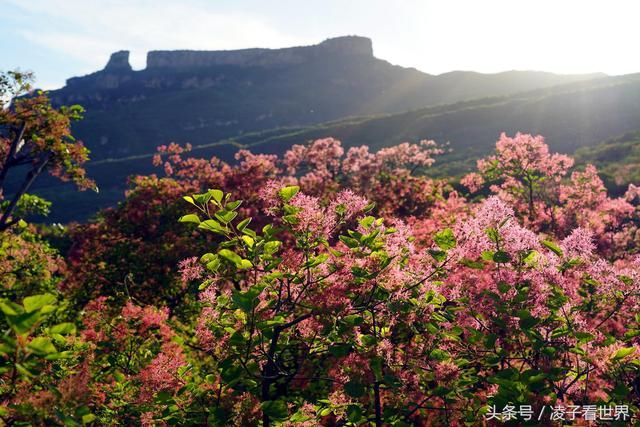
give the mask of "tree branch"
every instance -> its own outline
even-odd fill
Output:
[[[9,169],[14,166],[13,161],[19,144],[22,139],[26,129],[26,122],[23,122],[18,132],[12,142],[8,153],[0,170],[0,190],[4,190],[4,182],[6,178]]]
[[[42,161],[29,172],[20,189],[16,193],[6,209],[0,218],[0,232],[4,231],[10,227],[14,222],[9,220],[9,219],[15,210],[20,199],[29,189],[35,180],[42,172],[44,170],[50,159],[48,154]]]

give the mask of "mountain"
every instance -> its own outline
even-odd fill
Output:
[[[456,173],[472,155],[486,152],[501,131],[536,129],[531,123],[537,119],[543,130],[560,128],[564,119],[575,133],[587,132],[591,144],[628,128],[619,123],[591,132],[588,111],[583,121],[574,116],[576,96],[571,92],[593,90],[617,84],[617,80],[602,74],[576,75],[558,75],[540,72],[516,71],[494,74],[459,72],[433,75],[391,64],[374,56],[371,39],[348,36],[326,40],[318,45],[277,49],[250,49],[230,51],[153,51],[148,53],[146,69],[136,71],[130,67],[127,50],[114,53],[104,69],[86,76],[69,79],[65,87],[49,93],[55,105],[78,103],[86,107],[85,119],[73,125],[74,135],[85,142],[92,152],[88,171],[100,186],[101,194],[79,193],[52,180],[44,179],[38,183],[37,192],[54,202],[50,221],[85,220],[100,208],[114,204],[122,199],[127,175],[153,172],[149,159],[156,146],[170,142],[191,143],[198,148],[194,155],[215,155],[229,161],[239,146],[252,146],[255,151],[282,152],[290,145],[316,137],[333,136],[341,138],[347,145],[368,144],[376,148],[405,140],[428,138],[451,142],[455,152],[443,159],[440,173]]]
[[[455,72],[434,76],[412,69],[393,65],[374,56],[371,39],[349,36],[329,39],[317,45],[279,49],[250,49],[226,51],[152,51],[148,53],[146,69],[133,71],[128,61],[129,51],[114,52],[104,69],[86,76],[69,79],[65,87],[49,93],[56,105],[79,103],[88,110],[84,120],[74,127],[75,134],[92,150],[92,159],[117,158],[146,153],[169,141],[188,141],[194,144],[202,144],[262,130],[288,126],[304,126],[352,116],[400,112],[432,105],[445,104],[480,97],[505,95],[537,88],[605,76],[598,74],[564,76],[539,72],[510,72],[495,74]]]
[[[230,143],[249,146],[254,152],[280,153],[292,144],[327,136],[334,136],[349,145],[368,145],[374,149],[406,141],[415,141],[426,138],[449,144],[451,152],[438,158],[433,173],[445,176],[452,176],[472,170],[475,166],[475,159],[491,152],[499,135],[502,131],[512,134],[517,131],[544,135],[552,149],[565,153],[572,153],[579,148],[593,146],[608,138],[637,130],[640,126],[640,73],[574,83],[526,92],[504,97],[494,97],[414,110],[402,113],[346,119],[302,128],[295,128],[235,138]],[[232,147],[216,144],[211,147],[205,145],[199,148],[206,154],[215,151],[223,154]]]
[[[273,129],[246,134],[236,137],[194,146],[192,155],[199,157],[216,156],[230,162],[238,148],[248,148],[254,152],[281,153],[291,145],[322,137],[333,136],[341,139],[346,146],[366,144],[375,149],[404,141],[416,141],[430,137],[440,143],[450,142],[451,152],[439,157],[435,165],[429,172],[436,176],[455,176],[474,169],[476,159],[491,152],[497,138],[502,131],[512,134],[518,131],[544,135],[553,150],[571,154],[578,148],[579,160],[603,165],[619,156],[598,143],[614,135],[620,135],[640,128],[640,74],[567,84],[503,97],[494,97],[461,102],[454,104],[418,109],[402,113],[350,118],[308,126]],[[122,199],[127,175],[159,172],[151,164],[151,152],[124,158],[99,160],[89,163],[88,172],[102,185],[100,194],[75,192],[72,188],[48,181],[40,186],[39,193],[54,202],[51,218],[59,222],[71,219],[85,220],[100,207],[112,205]],[[637,152],[638,139],[629,134],[624,140],[627,147],[623,153]],[[587,147],[595,147],[593,152]]]

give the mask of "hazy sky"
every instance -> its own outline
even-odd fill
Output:
[[[617,74],[640,72],[639,40],[640,0],[328,0],[0,0],[0,69],[20,68],[35,71],[39,87],[54,88],[63,85],[66,78],[95,71],[105,66],[111,52],[124,49],[131,51],[131,60],[134,70],[144,68],[148,49],[231,49],[253,47],[282,47],[317,43],[328,37],[356,34],[372,38],[375,56],[403,66],[412,67],[434,74],[455,70],[494,72],[509,70],[543,70],[561,73],[602,72]]]

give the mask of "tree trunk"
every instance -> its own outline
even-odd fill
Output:
[[[375,423],[376,427],[382,427],[382,414],[381,407],[380,388],[380,384],[381,383],[377,382],[374,385],[374,394],[375,416]]]
[[[29,189],[35,180],[42,172],[48,163],[49,161],[49,157],[47,157],[30,171],[27,176],[20,189],[16,193],[0,219],[0,232],[4,231],[17,221],[9,221],[9,219],[13,213],[20,199]]]
[[[0,190],[3,190],[4,184],[8,171],[12,167],[11,163],[17,151],[17,148],[24,135],[26,128],[26,123],[23,123],[20,128],[16,136],[12,142],[2,167],[0,170]]]

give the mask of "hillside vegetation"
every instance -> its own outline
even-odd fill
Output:
[[[591,163],[597,166],[600,171],[600,174],[609,189],[616,194],[622,194],[627,188],[630,183],[636,184],[640,182],[640,131],[634,131],[617,138],[612,138],[602,143],[592,147],[583,147],[576,151],[576,159],[581,163]]]
[[[435,176],[456,176],[473,169],[476,158],[489,152],[496,137],[503,131],[512,133],[519,129],[534,134],[544,134],[552,149],[572,154],[577,148],[594,145],[613,136],[636,130],[640,123],[640,75],[625,76],[570,84],[503,97],[486,98],[414,110],[402,113],[349,118],[305,127],[289,127],[257,132],[203,144],[194,144],[194,154],[204,157],[215,156],[227,161],[233,161],[233,155],[241,146],[257,153],[283,153],[291,144],[330,136],[338,138],[348,146],[368,145],[376,149],[406,141],[418,141],[424,138],[432,139],[441,144],[449,142],[448,147],[451,151],[438,157],[431,173]],[[39,192],[55,201],[52,218],[56,220],[86,219],[100,207],[112,205],[121,199],[127,176],[138,173],[149,173],[154,170],[151,164],[152,151],[122,158],[95,160],[88,165],[88,169],[100,187],[102,193],[78,195],[43,182]],[[187,140],[174,140],[178,142],[194,142]]]

